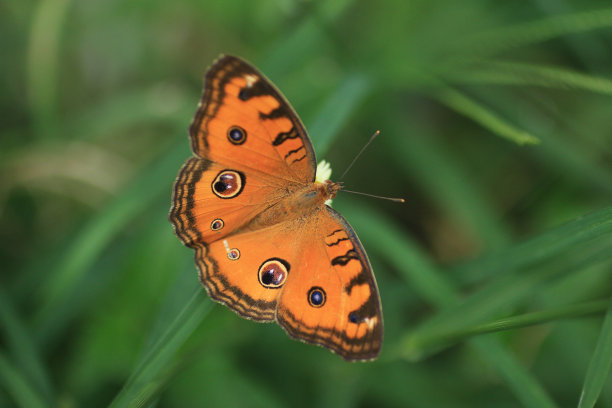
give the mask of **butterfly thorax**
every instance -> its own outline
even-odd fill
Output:
[[[322,183],[316,182],[301,185],[291,192],[291,190],[279,200],[273,203],[265,210],[257,216],[244,228],[250,230],[255,230],[288,221],[294,220],[299,218],[311,216],[313,211],[318,211],[322,209],[326,200],[333,199],[342,187],[341,183],[336,183],[329,180]]]

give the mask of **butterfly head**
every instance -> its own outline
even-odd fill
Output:
[[[322,195],[326,197],[325,201],[324,201],[326,205],[331,206],[332,200],[336,195],[338,191],[342,188],[341,183],[334,183],[330,181],[332,171],[330,163],[324,160],[322,160],[317,164],[315,183],[320,184],[324,186],[321,190]]]
[[[332,200],[336,197],[337,193],[341,190],[343,186],[341,182],[334,182],[330,180],[326,180],[325,182],[320,184],[316,184],[319,188],[319,193],[323,200],[326,205],[331,206]]]

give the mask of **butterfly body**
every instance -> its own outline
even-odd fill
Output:
[[[255,217],[246,228],[253,229],[258,229],[269,226],[280,224],[294,220],[299,222],[302,219],[309,219],[316,217],[315,212],[324,210],[323,206],[326,201],[334,198],[341,187],[339,183],[335,183],[328,180],[323,183],[310,183],[303,186],[295,191],[289,193],[277,202],[272,204],[260,214]]]
[[[324,203],[337,195],[342,185],[331,181],[315,181],[315,155],[310,141],[298,117],[279,91],[251,65],[236,57],[223,56],[207,71],[203,98],[190,129],[191,143],[195,157],[188,160],[180,171],[174,186],[170,220],[178,237],[188,246],[194,249],[200,280],[214,300],[224,304],[243,317],[261,322],[276,321],[294,338],[326,347],[348,360],[370,360],[378,355],[382,341],[382,313],[377,288],[367,256],[354,231],[342,216]]]

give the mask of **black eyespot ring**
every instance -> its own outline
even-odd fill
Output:
[[[221,219],[216,219],[211,222],[211,227],[210,225],[211,230],[216,231],[217,231],[223,228],[224,226],[224,221]]]
[[[289,273],[290,267],[288,262],[279,258],[270,258],[262,263],[258,271],[258,278],[261,285],[267,288],[274,289],[280,288],[285,282]]]
[[[358,312],[353,311],[349,313],[348,318],[351,323],[358,323],[359,321],[359,317],[357,313]]]
[[[318,287],[313,287],[309,290],[308,295],[308,301],[311,306],[314,307],[318,308],[323,306],[324,305],[326,300],[326,296],[325,292],[322,288]]]
[[[228,129],[227,133],[227,137],[228,139],[232,144],[239,145],[243,144],[246,140],[247,135],[246,131],[242,128],[238,126],[233,126]]]
[[[240,251],[236,248],[231,248],[227,253],[228,259],[233,260],[238,260],[240,257]]]
[[[245,185],[246,179],[244,173],[234,170],[228,170],[230,169],[222,171],[216,176],[211,185],[213,193],[220,198],[227,199],[236,197],[241,193]]]

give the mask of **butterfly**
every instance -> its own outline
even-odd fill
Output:
[[[195,250],[195,258],[200,280],[212,299],[227,306],[241,316],[259,322],[277,322],[292,338],[326,347],[347,360],[372,360],[378,356],[383,338],[383,319],[379,294],[370,262],[354,230],[340,214],[324,203],[341,189],[341,184],[330,181],[315,182],[316,158],[311,142],[301,121],[288,102],[270,81],[251,65],[238,57],[223,55],[214,62],[205,75],[203,96],[189,130],[193,156],[181,167],[174,185],[169,218],[176,234],[185,245]]]

